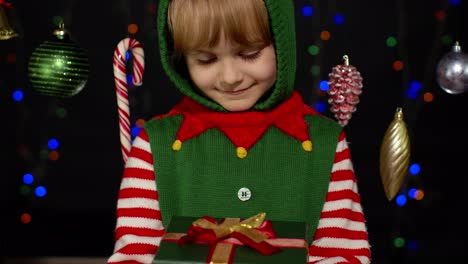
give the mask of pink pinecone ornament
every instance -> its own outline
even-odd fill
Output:
[[[353,114],[356,110],[356,106],[359,102],[359,96],[362,92],[362,78],[359,71],[353,66],[349,64],[349,60],[347,55],[343,55],[344,64],[335,66],[329,74],[329,86],[328,93],[330,97],[327,102],[331,105],[330,111],[335,114],[334,115],[340,125],[344,127],[348,124]]]

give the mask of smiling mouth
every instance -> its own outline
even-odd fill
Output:
[[[230,95],[239,95],[250,89],[252,87],[247,87],[247,88],[231,91],[221,91],[224,93]]]

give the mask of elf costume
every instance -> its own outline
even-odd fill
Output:
[[[231,113],[215,102],[197,92],[186,73],[176,71],[173,65],[170,38],[166,25],[169,0],[160,0],[158,22],[159,42],[162,64],[171,81],[186,96],[168,114],[156,117],[146,123],[139,136],[135,139],[124,171],[118,198],[115,253],[108,259],[108,263],[151,263],[156,254],[166,225],[173,215],[202,217],[208,215],[216,218],[233,217],[245,218],[264,211],[270,220],[282,220],[303,221],[309,223],[309,263],[370,263],[370,253],[367,231],[349,151],[341,126],[329,119],[320,115],[304,103],[299,93],[293,91],[295,70],[295,34],[293,4],[291,0],[265,0],[270,19],[277,59],[277,80],[270,92],[255,105],[252,111]]]

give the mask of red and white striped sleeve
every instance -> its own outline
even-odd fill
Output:
[[[371,256],[367,230],[355,175],[348,146],[344,132],[342,132],[339,137],[334,162],[332,169],[330,182],[326,199],[312,244],[309,248],[309,263],[320,264],[336,264],[349,263],[358,264],[370,263]]]
[[[133,264],[152,263],[160,242],[161,238],[164,233],[164,229],[161,220],[158,198],[158,193],[156,188],[152,156],[148,136],[143,128],[139,135],[135,138],[128,158],[125,167],[121,181],[117,204],[117,217],[115,233],[115,241],[114,252],[107,261],[108,264]]]

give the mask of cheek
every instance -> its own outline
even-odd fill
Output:
[[[214,81],[214,77],[212,72],[206,69],[202,69],[197,67],[193,67],[190,69],[189,67],[189,72],[192,80],[197,87],[201,89],[208,88],[212,86],[213,86]]]

